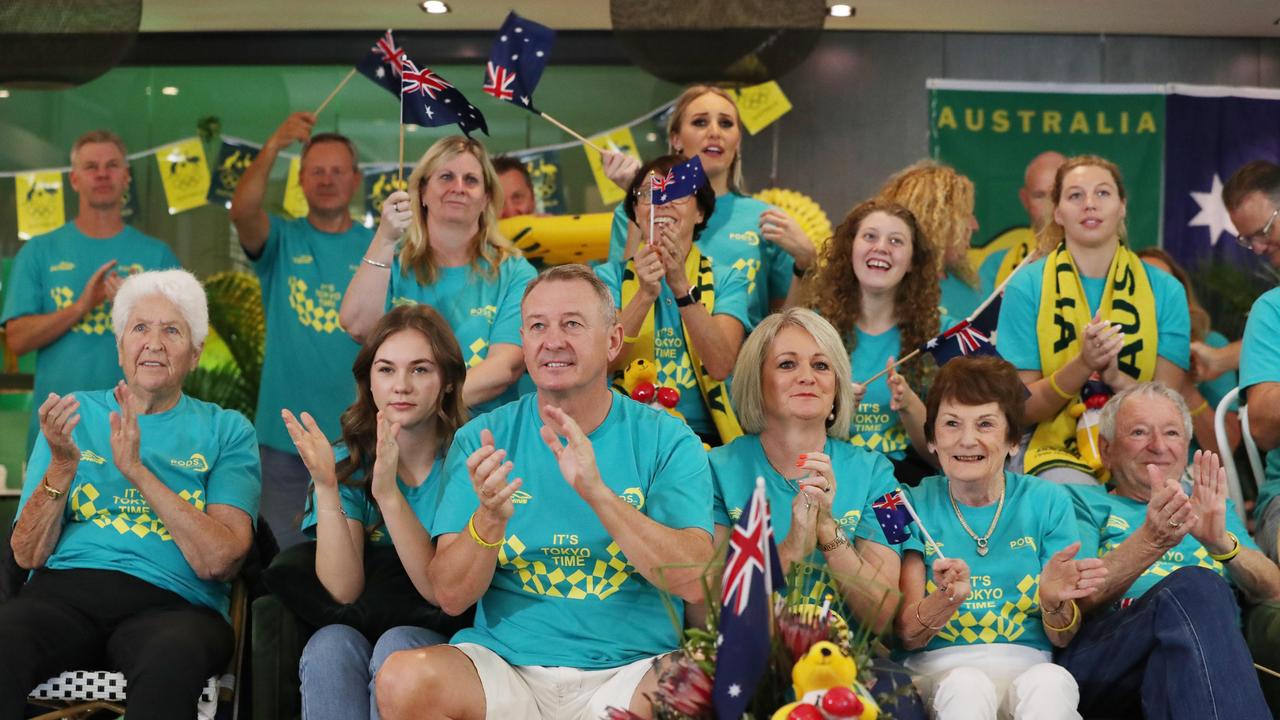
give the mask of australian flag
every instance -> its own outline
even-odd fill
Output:
[[[412,61],[406,58],[403,65],[402,84],[402,122],[427,127],[434,127],[456,123],[468,137],[475,130],[480,130],[488,134],[487,125],[483,116],[462,94],[458,89],[428,68],[418,69]]]
[[[1234,228],[1221,197],[1222,186],[1239,167],[1252,160],[1265,160],[1280,163],[1280,98],[1193,94],[1175,85],[1166,100],[1165,161],[1163,247],[1190,271],[1213,262],[1226,263],[1245,268],[1255,267],[1258,262],[1250,250],[1238,246],[1233,237],[1242,232],[1254,232],[1260,228]]]
[[[396,45],[391,30],[387,30],[383,37],[379,38],[365,57],[356,66],[358,71],[399,98],[402,72],[407,57],[404,51]]]
[[[955,357],[975,355],[989,355],[1001,357],[992,340],[998,323],[1000,302],[1002,298],[997,297],[978,313],[972,317],[961,321],[928,341],[920,347],[921,351],[931,353],[939,367]]]
[[[770,645],[770,606],[773,590],[784,588],[785,580],[777,554],[763,482],[759,481],[746,511],[733,528],[722,585],[719,637],[713,692],[713,702],[718,720],[740,720],[769,661]]]
[[[507,101],[534,112],[538,112],[531,103],[534,90],[547,64],[556,33],[549,28],[519,16],[513,11],[508,15],[495,40],[486,66],[483,90],[497,99]]]
[[[872,502],[872,508],[888,542],[895,545],[905,542],[910,536],[909,526],[913,521],[913,517],[908,508],[906,500],[901,489],[897,489]]]
[[[695,155],[689,160],[675,166],[664,176],[652,175],[652,205],[661,205],[693,194],[707,181],[699,155]]]

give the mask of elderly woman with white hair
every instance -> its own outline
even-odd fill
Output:
[[[832,598],[832,608],[845,619],[878,633],[888,631],[897,605],[900,558],[876,521],[872,503],[898,487],[888,457],[849,444],[847,431],[854,404],[849,356],[837,331],[825,319],[808,309],[794,307],[766,317],[747,339],[735,364],[731,398],[745,435],[709,452],[715,497],[713,507],[716,546],[724,548],[732,527],[749,504],[757,476],[764,478],[766,495],[773,510],[772,522],[784,571],[796,563],[807,563],[815,572],[808,573],[802,592],[815,609]],[[915,692],[898,691],[890,709],[896,718],[924,717]],[[908,681],[906,672],[885,671],[877,660],[877,695]]]
[[[196,364],[208,331],[207,299],[198,280],[187,271],[173,270],[136,274],[121,284],[111,316],[124,380],[114,388],[44,398],[38,410],[41,434],[30,457],[11,543],[17,564],[34,572],[17,597],[0,606],[0,686],[0,717],[22,717],[27,692],[48,677],[69,669],[119,670],[128,682],[129,719],[172,717],[183,707],[193,708],[208,677],[224,667],[233,649],[233,635],[228,619],[229,585],[251,545],[260,492],[259,462],[254,429],[242,415],[182,394],[183,381]]]

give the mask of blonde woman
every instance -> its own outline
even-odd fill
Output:
[[[484,146],[476,140],[453,135],[437,141],[422,157],[409,178],[408,192],[396,191],[384,201],[381,224],[343,298],[340,316],[342,326],[358,342],[387,310],[399,304],[419,303],[432,305],[449,323],[463,351],[468,370],[463,389],[463,402],[473,413],[484,412],[515,397],[515,383],[525,371],[520,338],[520,299],[526,284],[536,275],[532,267],[496,229],[505,196]]]

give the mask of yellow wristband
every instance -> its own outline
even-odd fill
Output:
[[[1056,382],[1056,373],[1052,373],[1048,378],[1051,389],[1060,397],[1064,400],[1072,400],[1076,395],[1065,392]]]
[[[1189,414],[1194,417],[1200,414],[1209,409],[1209,403],[1207,399],[1195,408],[1196,409],[1191,410]]]
[[[1227,563],[1236,557],[1239,553],[1241,549],[1241,545],[1236,535],[1228,531],[1227,534],[1232,540],[1234,544],[1233,548],[1225,554],[1219,555],[1209,554],[1212,559],[1221,563]]]
[[[467,528],[472,539],[479,545],[487,549],[495,549],[503,546],[504,540],[496,542],[490,543],[481,538],[474,526],[474,511],[468,521]]]
[[[1054,632],[1064,633],[1073,631],[1078,627],[1080,619],[1080,613],[1079,608],[1075,601],[1071,599],[1070,603],[1073,610],[1072,618],[1068,625],[1060,628],[1056,627],[1049,623],[1047,616],[1042,616],[1042,621],[1045,628]]]

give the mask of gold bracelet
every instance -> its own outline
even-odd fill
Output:
[[[1054,632],[1063,633],[1071,632],[1077,628],[1080,620],[1080,611],[1078,606],[1073,599],[1070,603],[1073,609],[1072,620],[1065,626],[1060,628],[1052,625],[1048,620],[1047,616],[1042,616],[1042,622],[1045,628]]]
[[[56,500],[65,495],[66,490],[60,490],[51,486],[45,478],[43,481],[43,490],[51,500]]]
[[[376,261],[366,256],[362,258],[363,263],[382,269],[390,269],[391,266],[388,264]]]
[[[1205,399],[1195,409],[1191,410],[1189,414],[1194,417],[1200,414],[1209,409],[1209,403],[1207,399]]]
[[[946,623],[940,626],[934,627],[925,623],[920,614],[920,607],[924,601],[924,598],[915,605],[915,619],[926,629],[933,631],[937,631],[946,627]]]
[[[848,541],[843,531],[837,530],[835,537],[829,543],[821,544],[817,546],[820,551],[824,553],[834,551],[842,545],[849,545]]]
[[[1056,372],[1050,375],[1048,379],[1051,388],[1058,396],[1064,400],[1072,400],[1076,395],[1065,392],[1056,382]]]
[[[487,549],[495,549],[501,547],[504,543],[504,539],[497,542],[488,542],[481,538],[474,526],[474,519],[475,513],[473,512],[468,521],[467,528],[472,539],[479,545]]]
[[[1227,534],[1232,540],[1234,544],[1233,548],[1225,554],[1219,555],[1209,554],[1212,559],[1221,563],[1227,563],[1234,559],[1239,553],[1241,549],[1241,545],[1236,535],[1228,531]]]

